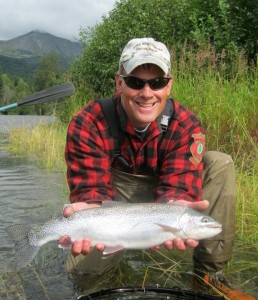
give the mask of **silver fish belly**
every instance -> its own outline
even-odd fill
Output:
[[[107,201],[99,208],[94,208],[78,211],[68,218],[62,216],[53,218],[49,221],[42,225],[12,225],[6,228],[8,233],[15,243],[16,253],[16,263],[18,268],[22,268],[31,262],[36,255],[40,247],[51,241],[59,240],[60,237],[66,235],[70,236],[72,241],[78,239],[89,238],[93,247],[99,243],[106,245],[103,254],[110,254],[123,249],[146,249],[161,244],[165,241],[179,237],[184,239],[189,238],[198,240],[211,237],[221,232],[222,226],[210,217],[187,207],[172,205],[153,203],[145,203],[131,204],[112,201]]]

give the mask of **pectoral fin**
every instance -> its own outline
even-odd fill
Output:
[[[181,231],[181,229],[180,229],[166,225],[162,224],[160,224],[157,223],[155,224],[162,228],[162,230],[167,231],[165,232],[170,232],[175,234]]]
[[[72,244],[66,245],[64,245],[58,244],[58,248],[65,250],[68,250],[72,248]]]
[[[104,256],[108,255],[124,250],[124,246],[120,245],[116,245],[118,246],[109,246],[105,247],[104,252],[103,250],[103,255],[106,255]]]

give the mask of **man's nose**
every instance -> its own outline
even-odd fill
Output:
[[[144,87],[140,90],[140,94],[145,97],[152,97],[153,95],[153,91],[150,87],[148,83],[145,83]]]

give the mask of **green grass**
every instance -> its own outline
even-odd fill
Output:
[[[35,127],[31,129],[17,129],[12,131],[10,135],[9,142],[9,150],[14,153],[21,155],[25,155],[31,158],[36,160],[38,165],[47,169],[50,171],[54,169],[63,172],[65,172],[64,148],[66,135],[66,126],[59,123],[56,123],[49,126],[40,125]]]

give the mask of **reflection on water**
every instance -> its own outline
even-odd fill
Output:
[[[29,120],[23,117],[18,121],[17,116],[0,116],[0,153],[0,241],[0,299],[57,299],[74,299],[85,292],[74,288],[73,283],[69,280],[64,268],[67,252],[58,248],[55,242],[42,247],[32,265],[18,272],[14,268],[14,245],[9,239],[4,229],[7,225],[18,223],[38,223],[48,221],[54,213],[60,212],[65,200],[65,180],[61,174],[55,173],[48,173],[44,170],[40,169],[31,160],[12,155],[5,147],[8,143],[8,137],[6,133],[12,128],[19,126],[34,126],[35,117]],[[184,289],[189,289],[191,285],[191,276],[186,273],[192,270],[191,251],[181,254],[177,252],[165,252],[166,258],[161,254],[148,251],[144,253],[137,251],[128,251],[118,269],[104,281],[103,285],[99,287],[97,283],[92,287],[105,288],[131,286],[154,286],[158,285],[168,287],[178,286]],[[257,267],[258,256],[257,251],[235,247],[234,257],[229,267],[229,277],[245,290],[249,290],[254,295],[258,296],[258,287]],[[112,299],[116,299],[113,294]],[[45,118],[40,117],[41,121]]]
[[[50,173],[37,167],[36,163],[24,158],[13,155],[8,151],[6,147],[8,143],[8,133],[11,129],[23,127],[29,128],[37,124],[45,124],[56,120],[52,117],[26,116],[0,116],[0,220],[0,238],[1,242],[0,247],[0,299],[71,299],[73,295],[73,284],[68,279],[64,270],[64,261],[66,256],[66,252],[59,249],[55,243],[49,245],[44,249],[42,249],[32,266],[18,272],[14,268],[14,245],[9,239],[4,228],[9,225],[13,224],[30,223],[39,223],[44,222],[51,218],[54,213],[59,213],[65,201],[65,179],[63,174],[54,173]],[[60,289],[64,294],[64,298],[60,294]]]

